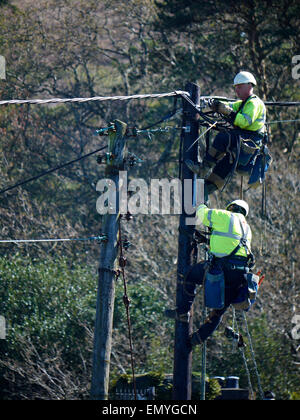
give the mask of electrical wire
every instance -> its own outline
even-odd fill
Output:
[[[107,240],[106,236],[104,235],[100,235],[102,236],[96,236],[85,238],[55,238],[35,239],[10,239],[6,240],[0,239],[0,243],[16,243],[14,244],[21,243],[32,243],[49,242],[53,242],[74,241],[91,241],[95,240],[99,241],[103,241]]]
[[[107,148],[107,146],[103,146],[103,147],[73,160],[66,163],[60,165],[56,167],[45,171],[35,176],[25,180],[6,188],[2,190],[0,190],[0,194],[1,194],[13,189],[38,179],[44,176],[54,172],[67,166],[79,161],[96,153],[103,150],[103,149]]]

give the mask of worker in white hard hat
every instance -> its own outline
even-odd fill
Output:
[[[197,210],[197,216],[198,224],[202,224],[211,230],[208,243],[210,257],[208,261],[198,263],[190,267],[183,280],[183,295],[176,309],[169,309],[165,310],[165,315],[178,321],[183,322],[189,322],[191,309],[196,295],[196,286],[204,284],[206,294],[207,280],[207,273],[212,273],[218,270],[222,270],[224,277],[223,290],[223,301],[221,305],[211,306],[205,305],[214,309],[209,315],[205,323],[195,332],[191,335],[189,340],[191,346],[203,343],[217,328],[221,320],[223,315],[230,305],[240,304],[241,300],[241,292],[246,285],[245,276],[250,274],[250,270],[254,263],[254,259],[251,249],[252,232],[246,220],[249,210],[249,205],[243,200],[234,200],[227,205],[225,209],[210,209],[205,204],[201,204]],[[218,281],[215,277],[213,294],[219,295],[219,291],[217,288]],[[244,306],[242,309],[247,310]]]
[[[257,83],[254,76],[250,73],[246,71],[241,71],[235,76],[233,84],[239,100],[232,103],[225,103],[218,100],[211,101],[211,105],[212,110],[222,115],[228,121],[232,124],[233,129],[219,132],[211,145],[206,152],[202,162],[198,164],[187,159],[185,162],[191,171],[204,178],[208,171],[212,169],[211,174],[205,180],[206,192],[209,194],[214,191],[223,187],[227,177],[232,173],[233,167],[242,173],[249,174],[253,166],[253,158],[257,155],[262,143],[265,133],[266,108],[262,100],[253,94],[253,90]]]

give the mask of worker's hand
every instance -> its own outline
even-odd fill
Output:
[[[227,105],[221,102],[219,102],[218,108],[218,112],[226,116],[227,116],[232,112],[232,108],[231,108]]]
[[[220,113],[226,116],[228,116],[232,111],[232,109],[227,105],[223,103],[218,100],[214,100],[211,105],[212,111]]]
[[[213,112],[218,112],[218,106],[220,102],[219,100],[213,99],[215,100],[210,100],[209,105],[211,108]]]

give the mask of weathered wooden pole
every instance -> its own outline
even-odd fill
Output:
[[[106,170],[106,176],[110,179],[108,187],[115,195],[113,202],[113,208],[103,216],[103,224],[102,228],[103,234],[107,237],[107,241],[102,246],[99,265],[99,272],[95,326],[94,339],[93,362],[91,392],[91,399],[98,400],[104,400],[108,399],[109,378],[112,334],[113,317],[115,293],[115,270],[118,248],[118,228],[119,206],[119,171],[123,169],[125,146],[125,136],[127,125],[121,121],[115,120],[114,123],[115,131],[109,130],[109,139]]]
[[[192,329],[192,316],[189,323],[190,324],[177,321],[175,325],[174,365],[173,378],[173,400],[191,400],[191,379],[192,353],[189,348],[188,343],[188,337]],[[192,253],[193,249],[189,234],[193,233],[194,225],[186,225],[186,220],[187,216],[191,217],[193,215],[187,215],[183,206],[180,218],[178,248],[177,280],[176,299],[176,307],[180,306],[184,293],[183,278],[192,262]],[[190,147],[198,137],[198,125],[196,117],[197,114],[195,110],[187,101],[183,100],[182,142],[182,160],[190,159],[196,161],[197,157],[197,143]],[[196,85],[192,83],[187,83],[185,90],[190,93],[190,98],[194,104],[199,105],[200,101],[200,88]],[[193,174],[183,162],[182,164],[182,203],[184,203],[184,179],[193,179]]]

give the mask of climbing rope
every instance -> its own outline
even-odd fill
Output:
[[[260,241],[259,252],[260,250],[260,255],[263,255],[263,252],[264,244],[266,244],[266,236],[267,222],[266,224],[267,218],[267,189],[266,182],[265,180],[262,184],[262,189],[261,210],[261,216],[260,220],[261,220]]]
[[[118,220],[119,242],[119,248],[120,254],[119,261],[120,271],[122,275],[123,281],[124,291],[123,300],[126,311],[128,330],[129,341],[131,361],[132,376],[134,391],[134,396],[136,401],[137,399],[136,383],[135,376],[134,362],[133,351],[132,338],[131,327],[130,312],[129,308],[130,304],[130,300],[127,294],[127,285],[125,271],[126,261],[126,257],[124,256],[123,249],[122,237],[121,226],[121,221],[122,215],[120,215]]]
[[[250,348],[250,352],[252,357],[252,360],[257,378],[257,381],[260,395],[261,399],[264,399],[264,394],[262,389],[260,377],[257,366],[255,355],[252,343],[252,341],[248,326],[246,315],[246,314],[243,310],[243,315],[245,326],[246,331]]]
[[[202,345],[202,360],[201,381],[201,400],[205,400],[206,384],[206,379],[207,357],[207,348],[206,341],[205,339]],[[209,265],[208,263],[204,271],[202,283],[202,306],[203,304],[202,313],[202,321],[204,324],[207,319],[207,308],[205,304],[205,283],[206,275],[210,267],[210,263]],[[209,255],[207,249],[207,247],[205,247],[205,260],[208,261],[209,259]],[[209,228],[205,227],[205,233],[207,233]]]
[[[201,390],[200,394],[201,400],[205,400],[206,384],[206,365],[207,351],[206,340],[205,340],[202,345],[202,350],[201,361],[202,365],[201,372]],[[203,290],[202,297],[203,305],[202,314],[202,318],[203,324],[207,318],[207,309],[205,305],[205,287],[203,282]]]
[[[251,377],[245,353],[245,348],[246,347],[242,346],[238,348],[242,356],[243,361],[245,369],[247,375],[248,385],[252,401],[253,399],[254,401],[254,393],[251,381]],[[233,330],[237,332],[240,337],[240,334],[235,311],[234,307],[232,307],[233,311]],[[233,344],[234,346],[234,341]]]
[[[233,331],[237,332],[239,339],[239,343],[241,340],[241,344],[238,343],[238,348],[242,356],[247,376],[249,389],[251,397],[251,399],[254,399],[254,394],[253,387],[251,381],[251,376],[246,357],[245,352],[245,347],[243,339],[240,333],[237,319],[234,307],[233,309]],[[256,361],[251,335],[248,326],[247,319],[245,311],[242,311],[243,315],[244,323],[249,345],[252,361],[256,375],[259,393],[262,400],[264,399],[264,395],[262,387],[259,373]]]

